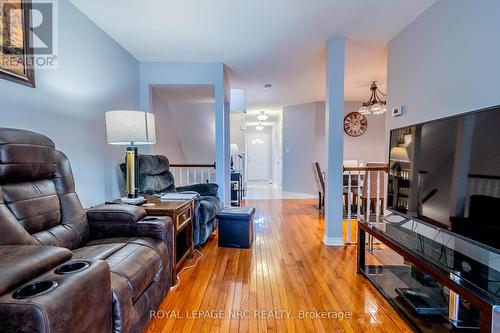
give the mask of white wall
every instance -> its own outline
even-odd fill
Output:
[[[244,119],[244,115],[243,113],[239,113],[233,112],[235,113],[231,113],[230,120],[230,137],[231,143],[236,143],[241,152],[244,152],[245,148],[245,131],[241,130],[242,123],[242,119]],[[244,127],[244,122],[243,125]]]
[[[152,153],[154,154],[167,156],[167,157],[171,163],[186,163],[187,161],[184,154],[178,134],[178,130],[171,112],[168,102],[156,93],[152,92],[152,111],[155,115],[156,131],[156,137],[157,141],[155,145],[152,146]]]
[[[191,163],[204,163],[213,164],[215,161],[215,105],[211,102],[204,103],[200,102],[196,102],[183,103],[178,102],[174,103],[168,103],[179,140],[186,162]]]
[[[282,188],[284,191],[310,194],[316,194],[317,190],[314,181],[312,170],[312,161],[319,161],[321,165],[325,165],[326,150],[325,145],[325,102],[314,102],[300,105],[284,107],[283,112],[283,171]]]
[[[109,146],[106,141],[104,113],[109,110],[118,109],[135,109],[139,108],[138,61],[73,6],[69,1],[59,1],[59,68],[55,70],[36,70],[36,89],[31,88],[0,79],[0,126],[27,129],[42,133],[50,137],[56,144],[57,148],[66,153],[71,161],[76,184],[76,189],[83,204],[87,206],[115,198],[119,195],[118,176],[118,165],[124,155],[125,147]]]
[[[283,154],[283,135],[282,112],[279,113],[278,120],[274,124],[272,134],[272,153],[271,168],[273,176],[272,180],[274,184],[278,185],[278,188],[282,188],[282,176]]]
[[[467,0],[439,0],[427,10],[389,43],[388,56],[388,103],[390,107],[401,105],[407,106],[407,115],[395,118],[387,116],[387,128],[391,129],[500,104],[499,81],[500,75],[500,45],[499,41],[500,21],[500,1],[496,0],[471,1]]]
[[[315,102],[283,108],[283,190],[301,193],[317,193],[313,177],[311,163],[317,160],[324,171],[326,167],[325,116],[325,102]],[[344,133],[344,139],[343,160],[355,160],[367,162],[385,162],[385,116],[367,115],[368,129],[361,137],[351,137]],[[357,111],[363,102],[345,102],[345,114]],[[287,147],[290,151],[286,151]]]
[[[385,135],[385,117],[382,115],[367,115],[368,127],[365,133],[358,137],[351,137],[344,132],[344,160],[355,160],[367,162],[382,162],[386,161],[385,157],[386,152]],[[358,111],[360,106],[362,105],[362,102],[345,102],[345,114]]]
[[[156,89],[152,89],[152,112],[156,115],[157,137],[157,144],[152,147],[152,153],[164,155],[168,157],[171,163],[202,163],[213,164],[215,160],[215,106],[213,102],[207,101],[191,101],[181,102],[182,99],[176,97],[174,101],[169,100],[169,96],[162,96]]]
[[[237,157],[233,157],[234,165],[235,169],[243,172],[243,181],[246,181],[245,166],[245,131],[240,128],[245,125],[243,121],[245,114],[238,112],[232,112],[230,116],[230,140],[231,144],[235,143],[238,147],[240,154],[239,154],[242,158]]]
[[[219,186],[219,196],[225,205],[229,205],[230,201],[230,146],[229,137],[230,135],[229,102],[226,97],[229,95],[229,85],[227,81],[226,72],[223,63],[190,63],[168,62],[142,62],[139,67],[139,75],[140,103],[143,110],[151,111],[152,105],[151,86],[188,84],[195,85],[213,85],[215,92],[215,113],[216,141],[216,157],[215,161],[217,165],[216,174],[217,182]]]

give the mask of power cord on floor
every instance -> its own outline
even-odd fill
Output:
[[[201,251],[201,247],[200,249],[195,249],[194,252],[198,252],[199,253],[199,257],[196,260],[194,264],[184,267],[176,276],[176,284],[169,289],[172,290],[178,287],[180,283],[180,274],[184,271],[188,269],[192,268],[196,266],[200,258],[202,258],[203,254]]]

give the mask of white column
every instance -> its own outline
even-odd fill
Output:
[[[343,196],[343,129],[344,107],[344,78],[345,56],[345,38],[333,36],[327,41],[327,63],[326,86],[326,135],[327,163],[325,215],[324,244],[331,246],[343,246],[342,230],[343,208],[342,204]]]
[[[219,185],[218,194],[221,201],[226,207],[230,202],[230,180],[229,182],[230,174],[230,146],[229,137],[230,133],[229,114],[229,109],[224,101],[225,99],[223,83],[219,85],[215,84],[215,114],[216,122],[215,120],[216,146],[216,183]]]
[[[230,206],[231,197],[230,186],[231,183],[230,178],[231,177],[230,154],[230,103],[225,101],[224,106],[224,126],[225,130],[224,135],[224,152],[225,150],[224,159],[224,193],[225,201],[224,199],[225,206]]]

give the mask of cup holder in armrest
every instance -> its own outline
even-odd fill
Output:
[[[141,220],[146,222],[150,221],[156,221],[160,219],[156,217],[147,217]]]
[[[90,267],[90,263],[89,263],[85,261],[76,261],[74,262],[68,263],[63,265],[59,267],[55,270],[55,274],[64,275],[76,273],[84,270]]]
[[[46,294],[52,291],[57,288],[58,284],[54,281],[40,281],[38,282],[34,282],[24,286],[15,291],[12,296],[13,298],[19,300],[39,296]]]

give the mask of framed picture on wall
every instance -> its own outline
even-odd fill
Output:
[[[30,28],[32,24],[31,11],[31,0],[0,0],[0,78],[6,79],[12,81],[33,87],[35,86],[35,78],[33,62],[33,53],[32,44],[33,36]]]

